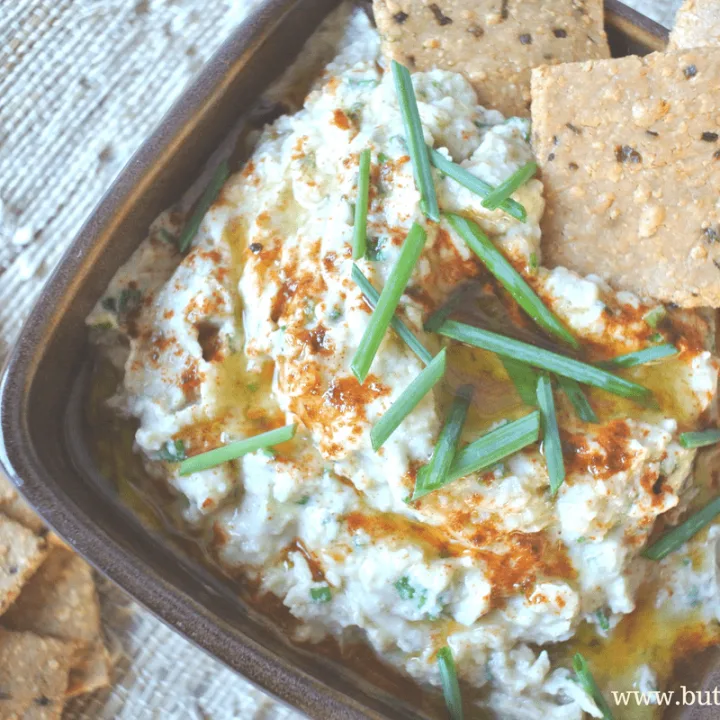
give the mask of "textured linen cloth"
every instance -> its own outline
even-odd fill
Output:
[[[46,277],[112,180],[195,74],[234,27],[259,0],[0,0],[0,285],[0,361],[7,354]],[[185,640],[136,605],[107,581],[101,581],[104,621],[115,663],[114,687],[69,703],[65,718],[137,720],[162,719],[263,720],[297,719],[301,715],[280,705]],[[679,0],[625,0],[640,11],[669,27]]]

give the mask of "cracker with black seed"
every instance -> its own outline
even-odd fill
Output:
[[[720,0],[686,0],[677,12],[674,26],[670,34],[668,50],[693,48],[709,46],[720,46]]]
[[[47,542],[22,525],[10,519],[0,512],[0,616],[4,613],[17,597],[23,586],[37,570],[47,555]]]
[[[529,116],[530,72],[534,66],[609,57],[609,50],[603,27],[603,0],[438,0],[430,3],[423,0],[374,0],[373,5],[384,54],[407,66],[411,71],[437,68],[462,72],[474,86],[481,105],[499,110],[506,115]]]
[[[720,203],[720,49],[703,49],[538,68],[532,72],[532,139],[545,186],[546,210],[543,219],[543,255],[548,266],[563,265],[584,274],[597,273],[617,288],[687,307],[720,305]]]
[[[60,717],[70,672],[77,650],[74,644],[51,638],[46,638],[27,632],[16,632],[0,629],[0,718],[18,717],[45,720]]]
[[[82,559],[64,547],[54,546],[43,564],[25,586],[17,599],[0,620],[3,626],[11,630],[31,632],[75,643],[83,649],[71,671],[68,695],[73,696],[105,686],[109,683],[109,665],[101,634],[100,606],[90,566]]]

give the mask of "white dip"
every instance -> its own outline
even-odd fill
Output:
[[[527,414],[494,355],[449,343],[450,368],[443,386],[426,396],[377,454],[370,446],[369,430],[424,366],[393,331],[387,333],[363,387],[353,377],[349,365],[371,314],[350,276],[353,215],[360,151],[372,150],[371,199],[368,227],[372,256],[357,263],[378,290],[383,285],[413,221],[425,227],[428,241],[400,305],[400,315],[429,351],[436,353],[445,341],[423,331],[423,319],[465,281],[488,273],[446,222],[430,223],[421,212],[391,73],[381,70],[378,36],[360,11],[351,17],[338,54],[296,114],[283,116],[264,129],[245,168],[229,179],[184,258],[157,231],[177,229],[170,214],[161,217],[148,238],[116,276],[88,320],[99,341],[124,368],[124,379],[111,405],[140,422],[135,443],[152,474],[184,500],[184,518],[195,531],[213,533],[213,551],[221,564],[242,571],[282,601],[299,622],[296,639],[312,642],[360,629],[381,658],[424,684],[440,685],[434,653],[445,644],[451,647],[462,683],[484,689],[477,699],[501,718],[577,718],[600,713],[563,665],[552,663],[542,646],[568,640],[586,623],[614,626],[636,607],[639,586],[662,567],[664,593],[657,603],[694,603],[716,618],[720,612],[714,556],[718,535],[713,531],[707,562],[678,564],[683,586],[698,585],[692,600],[673,589],[671,568],[638,557],[659,517],[693,495],[693,452],[679,446],[678,435],[712,413],[718,365],[702,342],[714,329],[699,315],[673,314],[672,321],[656,331],[643,319],[653,305],[562,268],[547,271],[539,262],[544,187],[534,178],[513,196],[527,208],[527,223],[481,207],[481,198],[434,171],[440,207],[474,218],[586,348],[590,362],[643,348],[657,332],[682,350],[676,358],[624,374],[654,389],[660,408],[646,408],[595,390],[590,396],[602,422],[582,424],[562,394],[556,394],[568,476],[555,498],[550,496],[545,461],[536,445],[488,471],[459,480],[409,505],[416,470],[431,457],[453,387],[470,380],[478,388],[462,441],[470,441],[499,421]],[[427,143],[494,186],[532,158],[527,122],[480,108],[469,84],[457,73],[437,71],[412,75]],[[293,421],[300,424],[295,440],[272,453],[260,452],[181,479],[171,452],[198,453]]]

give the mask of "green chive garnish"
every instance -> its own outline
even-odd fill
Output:
[[[368,204],[369,200],[369,184],[371,153],[370,149],[365,149],[360,154],[357,198],[355,208],[353,238],[353,259],[356,260],[365,256],[366,250]]]
[[[444,214],[450,225],[480,259],[490,272],[503,286],[520,306],[537,324],[548,332],[577,350],[579,343],[567,329],[559,318],[547,307],[489,238],[485,235],[477,224],[459,215],[448,213]]]
[[[508,357],[500,357],[503,366],[524,404],[532,406],[536,405],[536,396],[537,374],[534,369],[524,363],[520,362]]]
[[[674,345],[667,343],[642,349],[642,350],[621,355],[604,362],[598,363],[598,366],[610,369],[615,368],[628,368],[648,363],[672,356],[678,353],[677,349]]]
[[[459,305],[464,295],[462,288],[450,296],[445,302],[429,315],[424,324],[424,329],[428,332],[435,332],[454,311]]]
[[[565,479],[565,469],[551,381],[549,375],[543,373],[538,377],[537,388],[537,403],[540,409],[543,434],[543,449],[546,461],[549,477],[551,494],[555,495]]]
[[[196,472],[212,468],[229,461],[237,459],[249,453],[270,447],[289,440],[295,435],[297,424],[292,424],[232,443],[192,457],[183,461],[180,465],[179,472],[180,476],[186,476]]]
[[[391,325],[398,334],[408,346],[421,360],[427,366],[432,360],[432,356],[428,350],[424,347],[413,333],[397,315],[394,315],[391,321]],[[380,295],[358,267],[354,263],[353,266],[351,276],[373,308],[377,306]]]
[[[509,456],[536,442],[539,438],[540,422],[539,413],[535,411],[519,419],[505,424],[487,433],[463,448],[456,455],[447,477],[446,484],[453,481],[492,466]]]
[[[720,512],[720,497],[717,497],[703,508],[663,536],[644,551],[643,556],[652,560],[661,560],[672,552],[678,549],[712,521]]]
[[[430,163],[428,149],[425,142],[414,90],[410,74],[407,68],[393,60],[392,69],[400,109],[405,130],[407,144],[412,163],[416,186],[421,196],[421,207],[425,215],[435,222],[439,222],[440,216]]]
[[[411,500],[414,501],[443,486],[446,482],[447,475],[450,469],[455,456],[458,444],[473,393],[473,388],[469,384],[459,388],[451,406],[444,426],[438,438],[430,463],[417,473],[415,488]]]
[[[438,651],[437,656],[437,661],[441,679],[441,683],[446,704],[451,720],[463,720],[463,706],[456,668],[452,652],[449,647],[445,646]]]
[[[490,210],[495,210],[515,192],[520,187],[531,178],[533,177],[537,169],[537,165],[533,162],[529,162],[515,172],[486,196],[481,205]]]
[[[415,267],[426,241],[426,233],[422,227],[414,223],[404,242],[397,260],[392,269],[351,363],[352,370],[359,382],[363,383],[369,371],[375,356]]]
[[[598,418],[587,397],[578,383],[574,379],[558,375],[557,378],[559,385],[571,403],[577,415],[582,421],[590,423],[599,423]]]
[[[430,160],[434,167],[478,196],[485,198],[494,190],[493,186],[472,174],[461,166],[447,159],[435,149],[429,148]],[[524,206],[509,197],[503,202],[499,206],[503,211],[522,222],[526,222],[527,216]]]
[[[370,433],[372,446],[375,451],[379,450],[385,442],[399,426],[408,414],[412,412],[422,399],[443,376],[446,368],[446,351],[444,347],[423,371],[416,377],[372,428]]]
[[[573,659],[573,668],[578,681],[585,691],[594,701],[603,716],[603,720],[614,720],[612,712],[601,692],[590,671],[587,661],[581,653],[576,653]]]
[[[680,443],[683,447],[688,449],[713,445],[720,442],[720,429],[713,428],[700,431],[682,433],[679,439]]]
[[[196,235],[200,225],[204,217],[217,197],[222,187],[229,176],[228,160],[224,160],[216,169],[207,187],[199,199],[191,216],[184,227],[178,239],[178,248],[181,253],[186,252],[190,246]]]
[[[446,320],[437,332],[442,335],[525,363],[532,366],[574,379],[581,383],[594,386],[623,397],[640,400],[649,400],[652,396],[651,391],[642,386],[614,375],[602,369],[530,344],[495,333],[452,320]]]

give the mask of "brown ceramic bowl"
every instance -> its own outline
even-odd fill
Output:
[[[147,528],[120,501],[111,483],[95,469],[90,456],[81,413],[89,349],[83,320],[116,271],[145,236],[152,220],[181,196],[210,155],[232,129],[243,109],[249,107],[294,57],[336,0],[270,0],[236,30],[133,158],[92,215],[47,284],[9,360],[0,391],[0,419],[2,430],[0,460],[14,483],[51,526],[95,566],[173,628],[269,692],[313,717],[341,719],[434,717],[433,703],[414,703],[355,674],[322,654],[291,645],[272,623],[239,599],[238,590],[177,549],[165,537]],[[608,34],[616,55],[663,48],[667,31],[612,0],[607,1]]]

